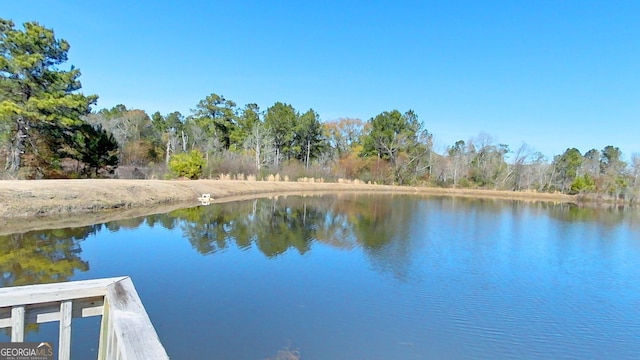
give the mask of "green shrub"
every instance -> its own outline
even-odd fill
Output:
[[[202,176],[203,167],[205,166],[205,160],[203,154],[197,150],[193,150],[187,153],[174,154],[171,158],[168,165],[172,173],[179,177],[185,177],[191,179],[197,179]]]
[[[594,179],[590,175],[586,174],[585,175],[576,177],[573,183],[571,184],[569,194],[576,194],[595,191],[596,185]]]

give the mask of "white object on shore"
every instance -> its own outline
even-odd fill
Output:
[[[210,205],[210,202],[212,199],[210,194],[202,194],[198,199],[201,203],[203,205]]]

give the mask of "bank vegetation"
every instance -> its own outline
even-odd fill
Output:
[[[53,31],[35,22],[25,23],[22,29],[9,20],[0,20],[0,179],[67,179],[90,178],[147,179],[232,179],[262,181],[280,179],[295,182],[303,178],[326,183],[342,181],[392,185],[575,195],[583,200],[622,203],[637,203],[640,195],[640,155],[632,154],[626,162],[621,150],[613,145],[583,152],[571,146],[569,137],[558,141],[567,141],[567,151],[549,158],[525,144],[515,147],[497,142],[488,133],[455,142],[444,149],[433,149],[434,136],[414,111],[386,110],[367,119],[343,118],[324,120],[312,109],[298,109],[286,102],[277,102],[263,109],[256,103],[241,105],[223,95],[212,93],[197,101],[190,113],[151,113],[122,105],[96,110],[98,95],[82,95],[79,69],[66,65],[69,45],[65,40],[57,39]]]

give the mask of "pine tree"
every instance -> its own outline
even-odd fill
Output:
[[[46,169],[40,168],[46,166],[56,166],[58,149],[43,148],[56,142],[50,140],[54,133],[62,128],[81,125],[80,116],[88,114],[91,106],[98,98],[94,95],[86,96],[77,91],[82,87],[79,79],[80,71],[72,66],[67,71],[58,67],[66,62],[70,43],[61,39],[56,39],[53,30],[45,28],[36,22],[26,22],[23,30],[16,29],[14,24],[11,20],[0,19],[0,121],[8,125],[9,130],[4,139],[8,146],[7,170],[15,174],[23,165],[23,159],[28,156],[36,167],[38,173],[46,175]]]

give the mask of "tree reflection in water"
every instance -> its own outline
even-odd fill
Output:
[[[159,214],[81,227],[38,231],[0,236],[0,287],[68,281],[76,271],[87,271],[90,265],[81,258],[81,241],[105,228],[112,232],[124,229],[135,229],[143,225],[173,229],[179,229],[195,250],[204,255],[214,254],[231,246],[246,249],[254,247],[270,259],[293,249],[302,255],[310,251],[314,242],[345,250],[361,248],[375,268],[402,277],[414,246],[408,233],[412,222],[423,222],[429,219],[415,219],[416,214],[423,213],[416,208],[424,203],[409,195],[343,194],[320,196],[292,196],[267,198],[182,209],[166,214]],[[455,208],[469,214],[476,210],[488,211],[498,213],[507,209],[516,212],[524,211],[549,215],[563,222],[588,221],[610,226],[624,223],[636,228],[640,222],[638,213],[627,209],[578,207],[574,205],[466,198],[430,197],[430,203],[443,210]]]
[[[3,276],[0,280],[0,287],[47,283],[67,281],[77,271],[85,271],[89,270],[89,263],[81,259],[81,241],[100,230],[101,225],[92,225],[83,227],[40,231],[34,231],[26,233],[0,236],[0,272]]]
[[[76,271],[85,271],[89,270],[89,264],[80,257],[81,250],[80,242],[98,231],[102,225],[92,225],[76,228],[38,231],[0,236],[0,287],[50,283],[68,281]],[[25,326],[26,332],[36,332],[39,328],[39,324],[30,323]],[[8,337],[10,333],[10,328],[5,328],[4,333]]]
[[[354,196],[288,197],[257,200],[178,210],[167,214],[179,222],[184,235],[198,252],[205,255],[224,250],[232,244],[240,248],[247,248],[254,245],[268,258],[277,256],[292,248],[302,255],[309,251],[313,242],[318,242],[339,248],[350,249],[359,246],[373,250],[381,249],[392,240],[398,238],[410,217],[404,216],[407,210],[387,198],[375,196],[368,197]]]
[[[165,215],[173,220],[154,218],[153,223],[179,225],[184,236],[199,253],[207,255],[222,251],[233,245],[242,249],[254,247],[267,257],[271,259],[292,249],[303,255],[310,251],[314,242],[342,249],[362,249],[375,268],[381,271],[390,271],[398,278],[404,277],[409,265],[412,244],[408,235],[409,223],[414,220],[415,208],[418,203],[405,196],[395,196],[340,194],[329,196],[302,197],[298,196],[270,198],[177,210]]]

